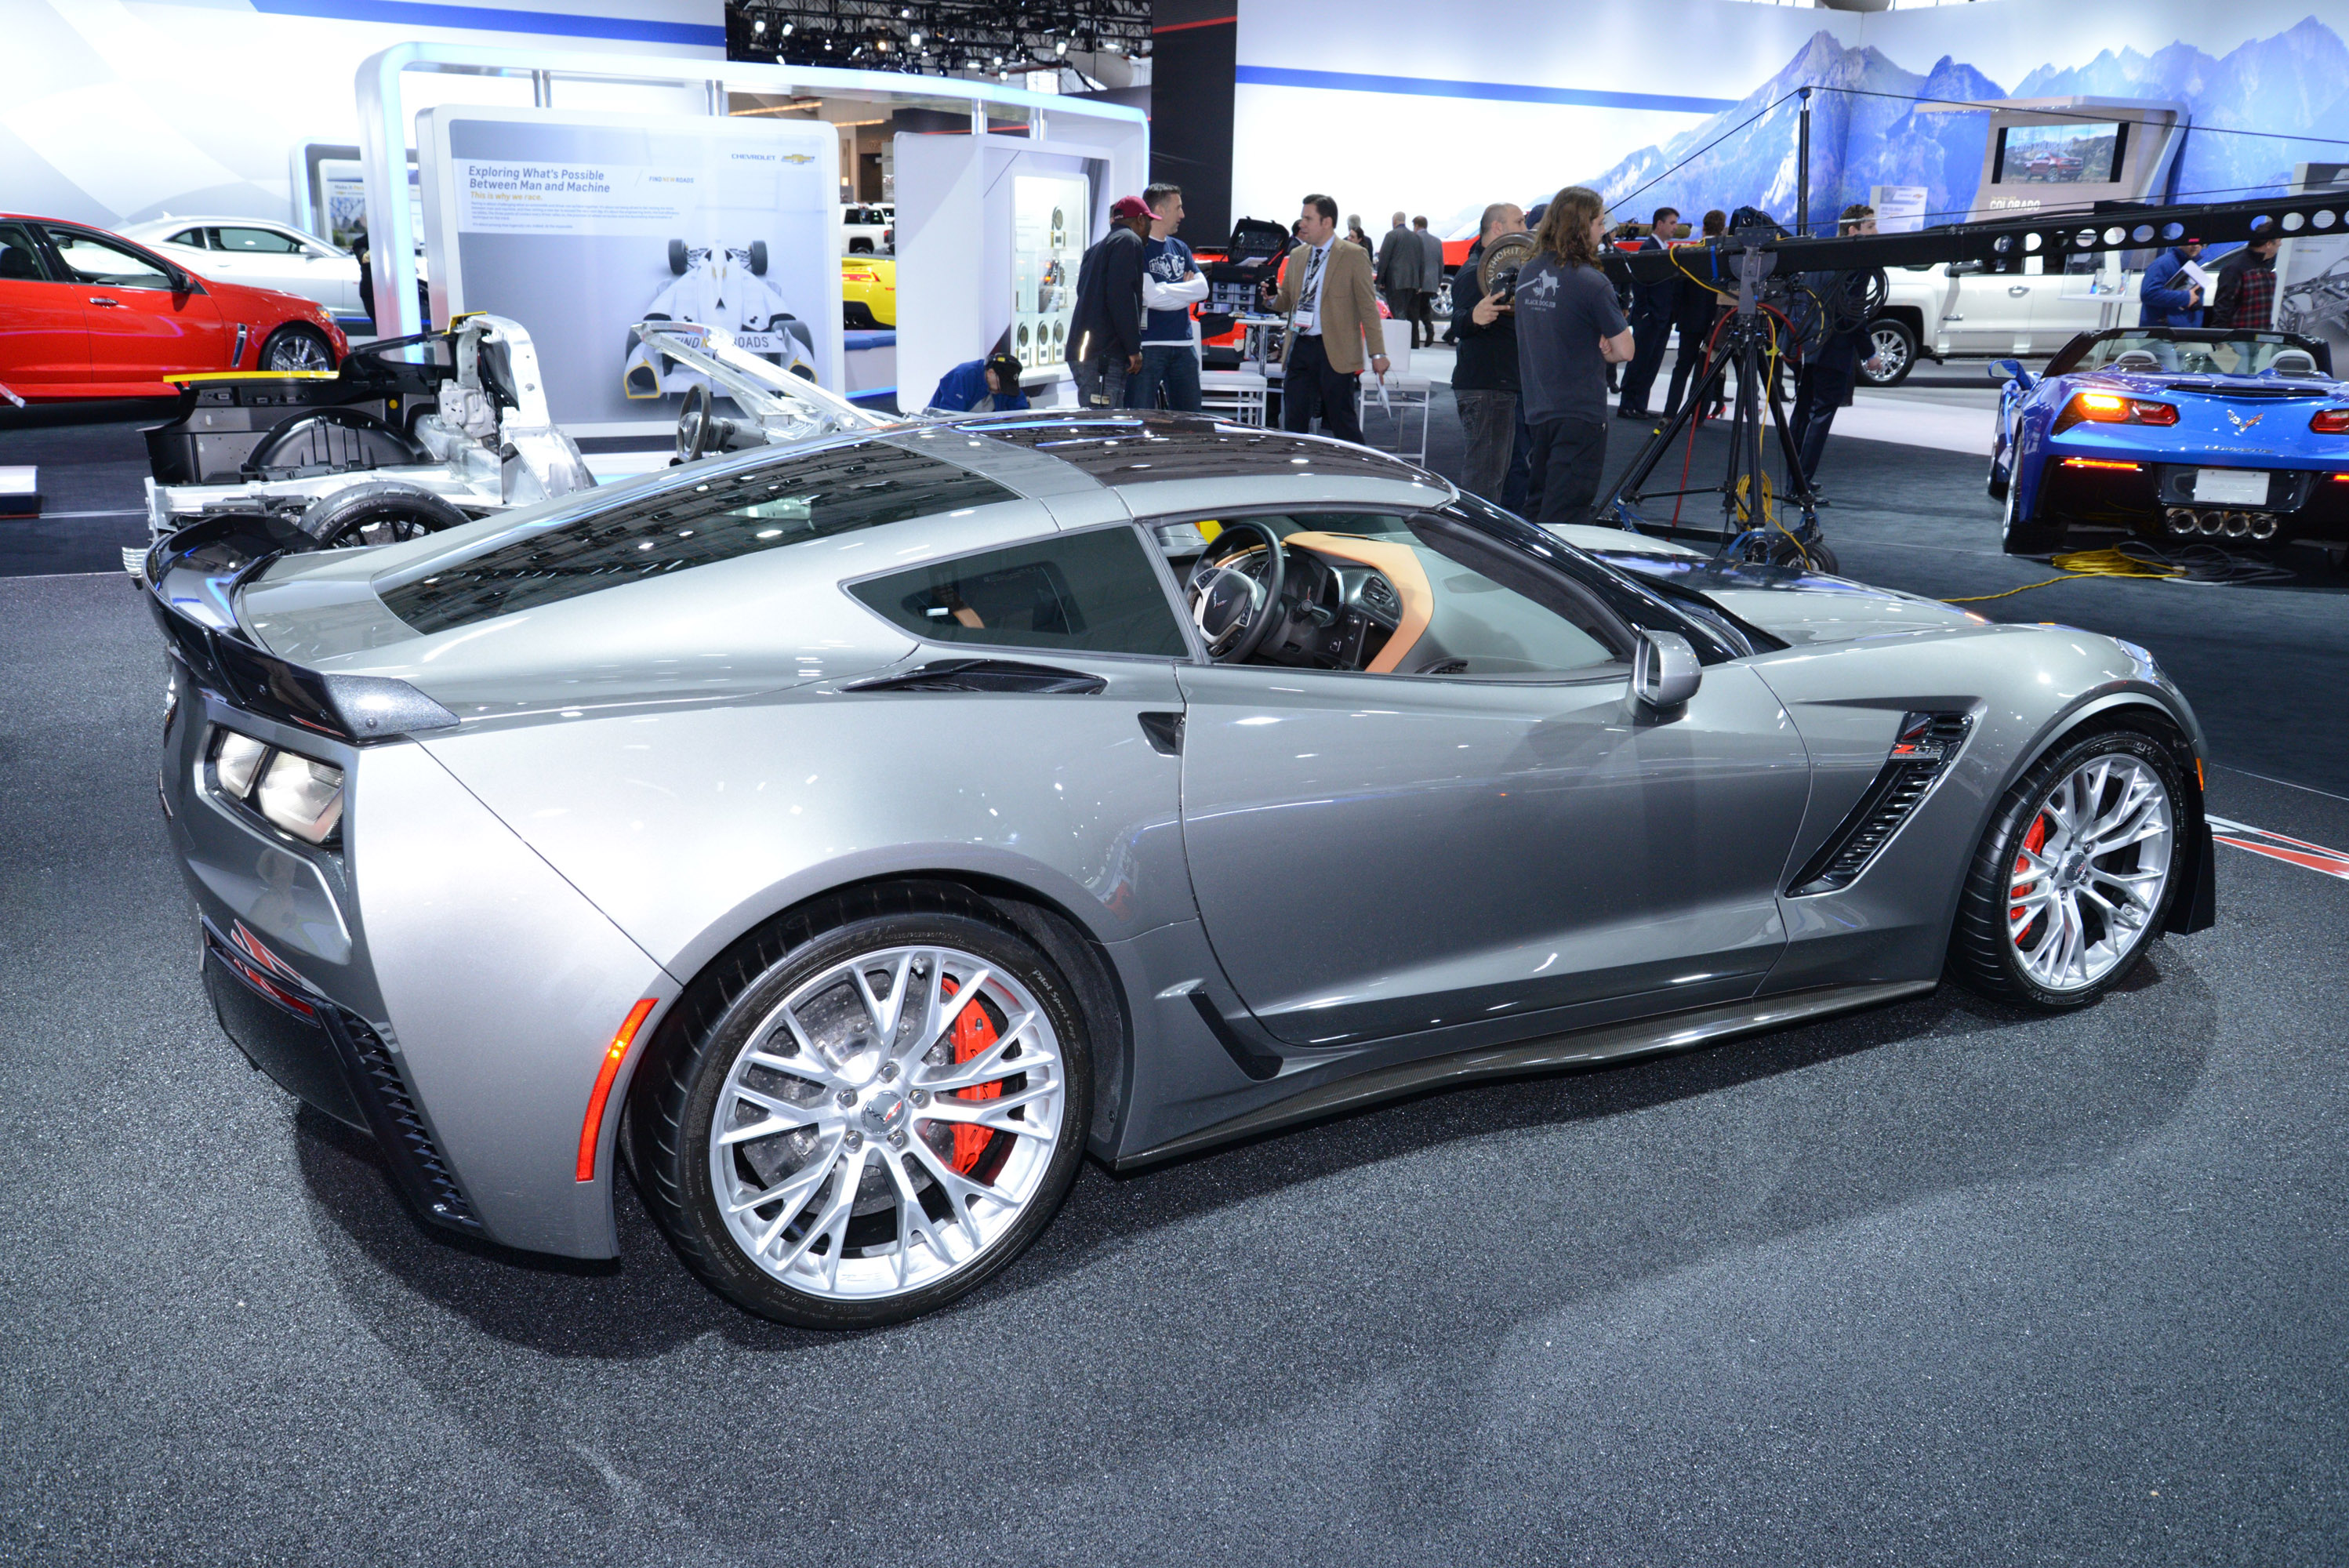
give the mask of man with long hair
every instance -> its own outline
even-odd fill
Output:
[[[1522,271],[1515,301],[1522,399],[1531,441],[1530,513],[1537,522],[1586,521],[1603,474],[1608,421],[1606,366],[1632,359],[1634,338],[1599,259],[1605,222],[1602,198],[1586,187],[1567,187],[1549,201],[1536,237],[1538,252]]]

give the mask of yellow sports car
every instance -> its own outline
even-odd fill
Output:
[[[895,258],[859,254],[841,258],[844,325],[850,329],[894,329],[895,323]]]

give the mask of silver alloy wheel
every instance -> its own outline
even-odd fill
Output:
[[[793,1290],[833,1300],[875,1300],[929,1286],[971,1264],[1010,1230],[1040,1190],[1059,1139],[1068,1094],[1060,1043],[1039,1000],[1019,982],[976,956],[948,947],[882,948],[834,965],[799,986],[761,1021],[730,1069],[712,1117],[709,1151],[712,1188],[730,1235],[755,1264]]]
[[[1907,368],[1910,358],[1910,351],[1906,335],[1899,328],[1889,324],[1879,324],[1870,334],[1872,355],[1884,367],[1876,379],[1878,385],[1888,385],[1899,380]]]
[[[284,372],[326,371],[333,369],[330,352],[324,343],[307,332],[283,333],[269,346],[264,369]]]
[[[2171,860],[2173,814],[2168,788],[2146,760],[2125,754],[2108,754],[2085,760],[2057,784],[2025,832],[2017,855],[2008,901],[2008,933],[2019,967],[2033,982],[2051,992],[2074,992],[2097,984],[2137,948],[2161,907]]]

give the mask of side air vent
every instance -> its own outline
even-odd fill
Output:
[[[1973,722],[1970,715],[1912,713],[1905,715],[1892,750],[1867,792],[1792,882],[1788,896],[1809,896],[1838,891],[1855,882],[1930,791],[1961,749]]]
[[[478,1233],[483,1227],[457,1181],[442,1157],[407,1086],[395,1057],[371,1026],[356,1015],[338,1008],[337,1023],[359,1069],[356,1086],[373,1104],[378,1138],[399,1177],[434,1221]]]

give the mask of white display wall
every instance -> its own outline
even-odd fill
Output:
[[[666,428],[694,377],[631,344],[629,327],[653,316],[727,328],[742,347],[784,368],[805,365],[825,387],[843,391],[839,221],[832,189],[838,160],[837,128],[822,122],[704,116],[648,116],[530,108],[437,108],[419,117],[419,152],[435,320],[478,309],[511,317],[533,331],[553,414],[577,436]]]

